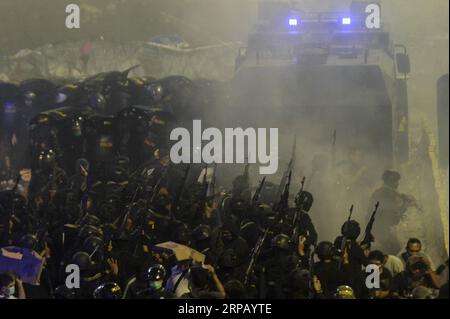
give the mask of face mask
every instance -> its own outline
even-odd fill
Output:
[[[162,287],[163,282],[161,281],[153,281],[149,283],[150,288],[157,290],[161,289]]]
[[[8,290],[8,296],[13,296],[15,293],[15,286],[11,286],[13,287],[9,287]]]

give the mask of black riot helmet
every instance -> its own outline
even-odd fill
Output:
[[[295,199],[295,203],[297,208],[301,208],[303,211],[308,212],[309,212],[311,208],[314,201],[313,195],[309,192],[305,191],[301,191],[296,195]]]
[[[44,168],[51,168],[56,162],[56,155],[54,151],[50,149],[51,150],[44,150],[39,153],[38,159],[39,167]]]
[[[266,181],[261,191],[260,195],[259,202],[268,204],[272,204],[276,203],[280,200],[277,196],[277,192],[278,186],[270,181]]]
[[[115,182],[116,183],[122,183],[127,181],[129,177],[128,174],[127,169],[119,166],[115,166],[112,171],[111,177],[111,181]]]
[[[335,254],[335,248],[333,244],[333,243],[326,241],[321,241],[317,246],[315,251],[320,260],[327,259],[331,259]]]
[[[277,213],[273,210],[271,206],[266,204],[258,204],[256,208],[256,216],[258,216],[259,221],[262,226],[266,227],[274,225],[277,221]]]
[[[89,192],[89,195],[95,198],[98,198],[102,196],[106,193],[105,188],[105,183],[100,181],[93,183]]]
[[[159,102],[164,96],[164,89],[162,84],[157,82],[153,82],[146,85],[146,90],[150,93],[151,99],[152,97],[153,102]]]
[[[145,276],[145,280],[149,282],[159,281],[163,281],[165,279],[166,275],[166,271],[163,265],[159,264],[156,264],[149,267]]]
[[[115,199],[115,200],[120,199],[120,196],[116,197],[123,191],[124,187],[124,186],[114,181],[108,181],[105,186],[105,190],[106,198],[110,198]]]
[[[360,226],[358,222],[354,220],[349,220],[351,221],[347,221],[342,225],[341,230],[341,234],[347,238],[348,239],[355,239],[359,236],[361,231]]]
[[[98,211],[98,215],[101,216],[102,220],[109,223],[113,222],[114,220],[117,215],[117,211],[115,202],[111,200],[106,200],[108,201],[102,202],[99,206]]]
[[[101,230],[94,226],[90,225],[85,225],[80,228],[78,235],[80,238],[80,239],[84,240],[89,237],[92,236],[102,237],[102,233]]]
[[[238,192],[246,190],[249,188],[248,179],[248,177],[244,175],[239,175],[233,180],[232,185],[234,191],[238,191]]]
[[[35,105],[38,99],[36,93],[28,90],[28,91],[23,92],[22,96],[23,98],[23,103],[26,107],[30,108],[34,105]]]
[[[189,229],[187,225],[181,222],[180,223],[176,225],[172,225],[174,226],[175,235],[174,238],[176,242],[187,246],[190,246],[190,233]]]
[[[33,250],[37,250],[39,241],[38,240],[36,236],[32,234],[27,234],[23,236],[22,236],[19,242],[19,246],[23,248],[25,248]]]
[[[93,298],[96,299],[121,299],[122,295],[121,289],[119,285],[115,283],[111,282],[106,283],[102,284],[94,290],[93,294]]]
[[[20,96],[24,106],[28,108],[37,108],[41,110],[51,108],[55,101],[55,97],[57,90],[57,85],[48,80],[44,79],[31,79],[25,80],[20,83]]]
[[[293,269],[289,274],[289,281],[290,289],[291,289],[298,292],[304,292],[309,290],[309,286],[311,281],[311,275],[308,269]]]
[[[114,165],[117,167],[124,168],[122,169],[128,170],[130,163],[130,158],[126,156],[117,156],[114,160]]]
[[[100,224],[100,220],[97,216],[89,214],[86,214],[82,219],[80,223],[81,227],[82,226],[88,225],[96,227],[97,226]]]
[[[71,131],[74,137],[80,137],[82,134],[84,121],[85,121],[84,117],[80,115],[81,116],[77,116],[71,119]]]
[[[72,289],[67,287],[65,284],[62,284],[55,288],[54,293],[55,300],[56,299],[76,299],[77,295],[77,289],[73,288]]]
[[[72,258],[71,263],[77,265],[80,269],[82,271],[87,271],[92,269],[93,265],[91,258],[88,253],[81,251],[77,252],[72,256]]]
[[[91,255],[96,254],[100,254],[100,256],[103,252],[104,243],[102,239],[98,237],[94,236],[88,236],[83,243],[83,250]]]
[[[96,92],[90,91],[88,95],[88,102],[89,106],[93,108],[96,111],[100,113],[102,113],[105,111],[106,105],[106,100],[104,96],[104,95],[99,92]]]
[[[191,236],[192,237],[194,241],[201,241],[209,239],[211,236],[211,230],[210,226],[202,224],[200,224],[192,231]]]
[[[245,216],[248,211],[249,205],[248,201],[247,201],[244,199],[239,197],[237,198],[233,198],[232,197],[230,205],[231,203],[230,209],[231,207],[231,212],[236,216],[241,218]]]
[[[291,246],[290,240],[289,236],[288,236],[284,234],[278,234],[272,239],[271,243],[271,247],[273,248],[277,248],[283,250],[289,250]]]

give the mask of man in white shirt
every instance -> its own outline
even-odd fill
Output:
[[[394,276],[404,270],[404,265],[402,261],[399,257],[392,255],[386,255],[386,263],[384,264],[384,268],[386,269]]]
[[[434,265],[431,259],[426,253],[422,252],[422,245],[420,240],[416,238],[410,238],[407,243],[405,248],[405,252],[404,252],[397,256],[400,257],[402,262],[404,266],[406,266],[408,259],[412,256],[419,256],[424,258],[428,260],[430,264],[431,269],[434,271],[435,269]]]

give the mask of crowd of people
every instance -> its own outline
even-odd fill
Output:
[[[5,251],[34,252],[37,259],[42,260],[42,268],[35,282],[22,278],[23,274],[7,271],[0,273],[0,298],[124,299],[217,298],[241,299],[252,298],[287,299],[448,298],[448,261],[436,269],[430,259],[423,251],[420,239],[412,238],[405,245],[404,252],[397,256],[390,248],[390,239],[379,231],[373,237],[372,226],[362,231],[359,222],[350,218],[338,226],[342,234],[333,242],[323,241],[314,226],[314,195],[301,185],[291,185],[292,170],[287,171],[278,185],[262,179],[252,187],[247,165],[244,172],[235,178],[229,190],[224,188],[215,181],[216,166],[206,168],[200,164],[171,164],[165,136],[165,119],[160,110],[128,107],[136,89],[148,89],[153,80],[146,79],[124,84],[124,78],[105,77],[94,95],[92,87],[79,84],[70,95],[67,91],[60,107],[77,101],[78,113],[60,109],[61,121],[70,128],[67,132],[55,123],[48,130],[41,129],[57,116],[31,110],[46,97],[42,92],[16,89],[14,106],[8,103],[12,89],[4,84],[0,101],[9,108],[3,108],[1,138],[2,161],[0,168],[0,245],[5,258]],[[384,186],[372,195],[371,202],[385,202],[382,218],[395,223],[408,205],[416,205],[413,199],[396,192],[400,175],[394,171],[386,171],[383,175]],[[152,85],[149,97],[153,104],[164,109],[161,87]],[[379,272],[379,284],[367,285],[367,265],[376,265]],[[75,265],[80,270],[79,287],[70,284],[68,266]],[[107,119],[122,129],[110,138],[104,124]],[[146,126],[130,120],[134,130],[124,126],[124,121],[137,114],[138,119],[146,118]],[[120,115],[88,115],[82,113],[113,109]],[[371,250],[372,242],[381,242],[386,251]],[[5,128],[7,123],[23,121],[27,123]],[[17,120],[24,107],[28,115]],[[130,93],[123,100],[117,91]],[[121,121],[114,122],[112,117],[121,115]],[[27,154],[26,162],[19,154]],[[102,108],[97,107],[103,97]],[[25,126],[28,133],[20,131]]]

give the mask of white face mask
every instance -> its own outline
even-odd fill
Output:
[[[15,286],[11,286],[13,287],[8,287],[4,295],[7,297],[13,296],[15,293]]]

